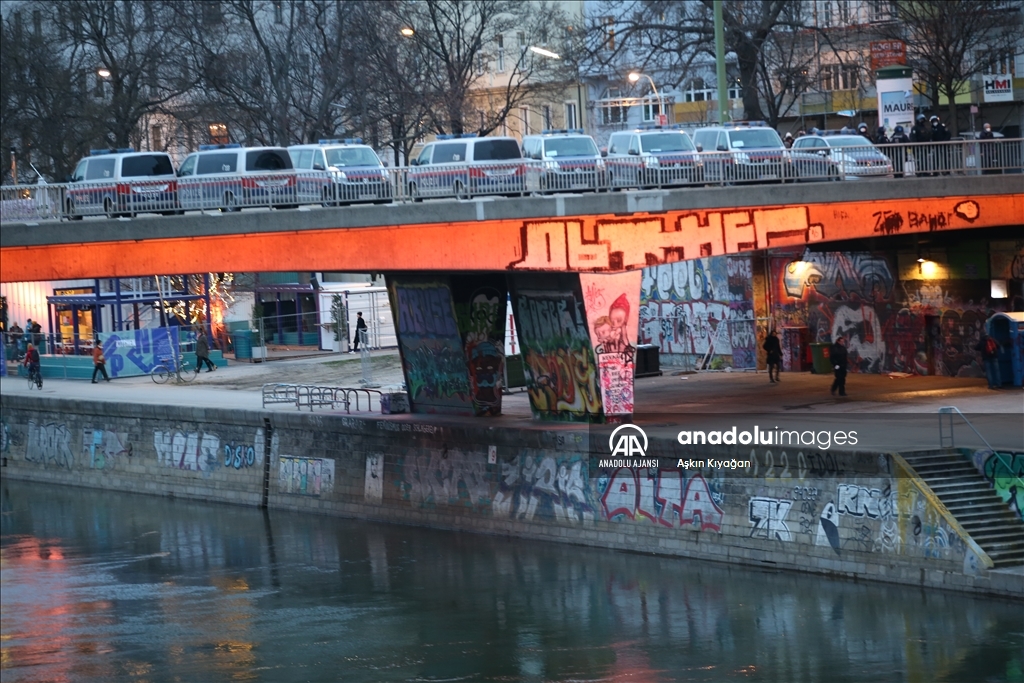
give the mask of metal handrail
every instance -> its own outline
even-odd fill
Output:
[[[987,441],[983,436],[957,407],[953,406],[939,407],[940,447],[946,447],[942,426],[942,415],[950,415],[949,423],[950,427],[949,444],[949,448],[955,448],[953,416],[954,413],[960,416],[963,420],[981,440],[997,460],[1006,468],[1007,472],[1012,472],[1012,464]],[[1024,487],[1024,478],[1015,475],[1014,479],[1018,486]]]
[[[362,411],[360,395],[365,394],[367,411],[371,410],[373,394],[377,394],[379,406],[384,392],[376,389],[364,388],[275,383],[267,383],[262,386],[263,408],[270,404],[294,404],[298,410],[308,406],[311,411],[317,406],[327,406],[332,408],[339,403],[350,415],[353,401],[357,412]]]

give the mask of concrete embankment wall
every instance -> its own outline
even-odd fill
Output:
[[[607,433],[574,426],[498,427],[486,420],[425,422],[405,416],[384,418],[66,401],[36,397],[2,397],[4,477],[251,505],[266,499],[270,508],[498,534],[866,579],[1024,597],[1022,577],[987,570],[988,559],[893,454],[760,446],[679,446],[670,430],[652,435],[646,457],[659,459],[660,468],[631,457],[627,466],[602,467],[601,459],[609,460]],[[739,468],[676,467],[679,459],[744,461]]]

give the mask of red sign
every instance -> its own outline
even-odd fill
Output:
[[[668,125],[668,116],[665,114],[658,114],[657,117],[657,125]]]
[[[906,47],[904,42],[897,40],[889,41],[874,41],[870,43],[871,65],[872,70],[876,70],[891,65],[906,65]]]

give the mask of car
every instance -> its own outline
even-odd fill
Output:
[[[798,138],[794,143],[790,153],[792,167],[797,178],[804,180],[827,180],[854,179],[876,177],[893,177],[894,171],[892,161],[870,141],[860,135],[850,134],[846,135],[809,135]]]
[[[289,145],[288,150],[297,173],[297,190],[300,201],[318,203],[328,206],[346,205],[359,202],[390,203],[393,197],[391,176],[372,147],[362,144],[362,138],[343,139],[320,139],[317,144]]]
[[[201,145],[198,151],[185,158],[178,170],[179,199],[182,208],[188,210],[218,209],[222,211],[237,211],[245,207],[269,206],[275,208],[295,208],[298,204],[296,173],[287,149],[280,147],[243,147],[236,143],[215,145]]]
[[[697,149],[687,133],[676,127],[653,126],[627,131],[614,132],[610,137],[606,162],[612,188],[631,187],[641,188],[675,186],[703,182],[704,176],[703,164]]]
[[[170,156],[163,152],[137,152],[131,148],[94,149],[76,165],[75,171],[67,180],[69,185],[64,202],[65,214],[75,221],[86,215],[106,215],[110,217],[130,217],[143,212],[155,212],[170,214],[179,213],[176,177]]]
[[[527,168],[527,190],[539,192],[578,191],[599,191],[607,187],[605,162],[595,141],[580,129],[550,129],[538,134],[524,136],[522,144],[524,158],[535,162]]]
[[[763,122],[739,122],[726,126],[713,126],[696,130],[693,139],[701,153],[704,166],[705,178],[710,181],[726,183],[763,182],[784,182],[792,178],[789,153],[778,133]]]
[[[478,194],[502,194],[512,196],[521,194],[525,187],[525,167],[518,141],[510,137],[478,137],[473,133],[458,135],[440,135],[433,141],[426,144],[416,157],[411,160],[405,181],[405,189],[409,196],[418,202],[425,197],[455,197],[465,199]]]

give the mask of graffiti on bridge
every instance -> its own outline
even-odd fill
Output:
[[[724,502],[715,479],[710,483],[701,475],[674,468],[670,469],[620,467],[600,475],[598,481],[603,517],[610,521],[644,521],[671,528],[675,527],[722,532],[724,513],[720,506]]]
[[[597,362],[604,411],[605,415],[632,414],[634,405],[633,380],[636,351],[636,333],[639,317],[637,294],[641,276],[639,272],[610,275],[580,275],[580,281],[585,294],[588,327]]]
[[[1013,512],[1024,519],[1024,486],[1021,482],[1024,478],[1024,453],[1018,452],[1000,452],[994,453],[988,450],[981,450],[974,453],[973,458],[975,465],[984,476],[1002,500],[1007,503]]]
[[[452,292],[457,322],[465,354],[474,414],[479,415],[500,415],[505,362],[504,347],[507,291],[503,276],[474,275],[474,276],[452,276]]]

